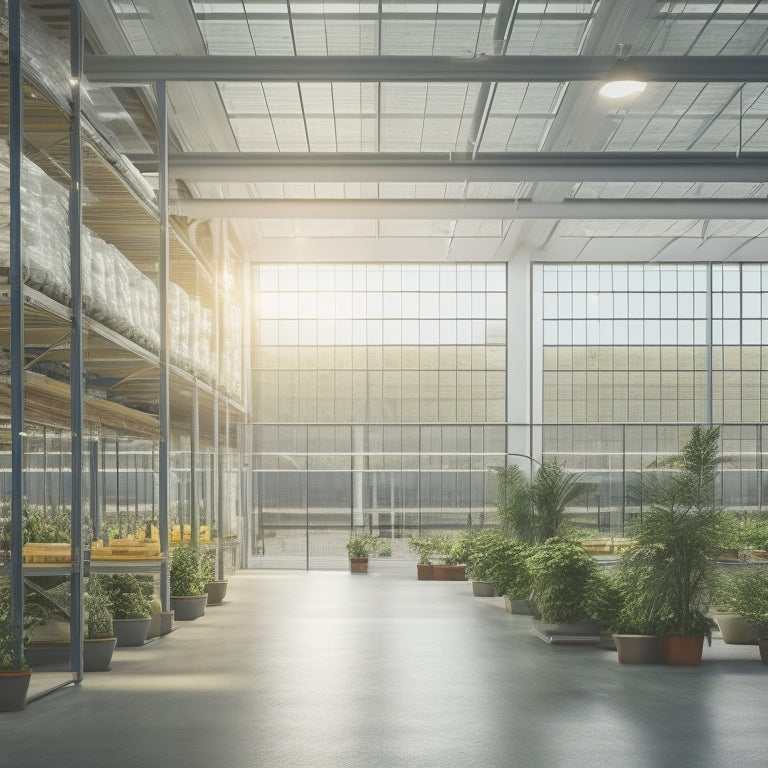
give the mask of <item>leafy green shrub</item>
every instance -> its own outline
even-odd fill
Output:
[[[354,558],[363,558],[378,554],[384,556],[391,555],[391,542],[387,539],[380,538],[366,533],[352,533],[346,545],[349,557]]]
[[[71,513],[68,508],[49,507],[44,510],[42,507],[31,505],[24,498],[22,511],[23,521],[23,541],[39,543],[67,543],[71,541],[70,533]]]
[[[729,611],[739,614],[750,624],[756,628],[759,637],[768,637],[768,572],[761,567],[749,567],[731,576],[725,581],[722,591],[724,607]]]
[[[91,576],[88,580],[84,594],[85,626],[85,638],[92,639],[109,638],[114,636],[112,616],[112,604],[111,599],[99,577]]]
[[[599,567],[594,559],[576,542],[555,537],[536,547],[527,561],[532,580],[531,597],[535,610],[544,623],[572,623],[596,618],[601,586]]]
[[[104,590],[108,596],[111,606],[112,615],[114,619],[129,619],[146,618],[151,615],[151,601],[146,595],[146,588],[136,575],[129,574],[113,574],[98,577]]]
[[[514,597],[527,597],[530,591],[530,574],[527,564],[527,559],[531,552],[531,547],[519,541],[509,538],[498,531],[490,529],[480,532],[470,540],[470,550],[467,561],[467,575],[472,580],[493,583],[496,594],[508,594]]]
[[[11,610],[11,589],[10,578],[0,578],[0,670],[23,670],[28,669],[24,656],[24,649],[34,629],[45,621],[41,615],[34,615],[25,611],[22,622],[22,651],[21,658],[15,658],[15,642]]]
[[[203,566],[201,554],[198,548],[188,545],[180,545],[173,548],[170,572],[170,595],[175,596],[188,596],[205,594],[205,585],[209,580]]]
[[[437,554],[438,550],[437,542],[433,536],[412,536],[409,541],[409,548],[418,554],[419,558],[419,564],[423,565],[427,565],[431,563],[431,558]]]

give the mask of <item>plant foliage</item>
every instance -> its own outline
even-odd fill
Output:
[[[531,600],[542,621],[548,623],[572,623],[596,618],[601,585],[599,566],[595,560],[575,541],[554,537],[535,547],[527,561],[532,581]]]
[[[731,576],[727,579],[722,589],[724,608],[740,615],[757,630],[759,637],[768,637],[768,572],[761,567],[750,567]]]
[[[531,552],[530,546],[504,535],[499,530],[489,529],[479,532],[471,541],[470,550],[467,560],[467,575],[471,580],[489,582],[493,584],[495,593],[501,595],[507,594],[515,598],[526,598],[530,591],[530,575],[527,565],[527,558]]]
[[[715,481],[720,461],[718,455],[719,429],[696,427],[674,464],[680,470],[659,481],[652,487],[649,499],[651,509],[631,533],[635,541],[623,558],[621,568],[627,600],[623,620],[657,634],[676,635],[708,634],[713,624],[705,615],[715,580],[714,559],[729,533],[728,519],[715,505]]]
[[[136,575],[122,573],[100,576],[99,579],[110,601],[113,619],[129,619],[146,618],[151,615],[151,601],[146,592],[146,587]]]
[[[185,544],[174,547],[170,569],[170,595],[175,596],[189,596],[205,594],[205,585],[210,580],[199,549],[191,545]]]
[[[583,489],[579,482],[580,474],[566,471],[564,467],[551,459],[544,459],[531,482],[521,468],[515,465],[497,469],[499,519],[509,535],[527,543],[541,543],[563,533],[565,509],[581,494]]]
[[[374,555],[386,555],[391,554],[391,545],[390,541],[367,533],[352,533],[346,545],[349,557],[354,558],[365,558]]]

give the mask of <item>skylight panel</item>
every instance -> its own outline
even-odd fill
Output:
[[[223,103],[228,115],[232,116],[255,115],[265,115],[269,112],[261,83],[244,83],[220,82],[218,86]]]
[[[335,123],[333,117],[319,117],[307,115],[305,119],[306,123],[306,130],[309,140],[309,151],[316,152],[333,152],[337,151],[337,147],[335,127]]]
[[[287,17],[283,19],[262,19],[249,21],[248,26],[253,43],[252,50],[256,55],[280,55],[289,56],[294,55],[294,50],[290,27]]]
[[[420,151],[427,152],[450,152],[458,150],[457,139],[460,128],[460,118],[450,118],[446,117],[432,118],[428,117],[424,120]]]
[[[199,26],[209,55],[252,55],[254,51],[253,42],[247,26],[243,21],[198,21]]]
[[[243,118],[231,119],[230,123],[238,145],[241,151],[275,152],[279,147],[274,132],[272,122],[269,117],[253,118]]]
[[[435,21],[394,20],[385,18],[381,24],[382,29],[381,38],[381,54],[386,55],[429,55],[432,51],[435,32]]]

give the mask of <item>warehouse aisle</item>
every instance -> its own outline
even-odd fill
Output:
[[[760,664],[757,648],[726,646],[716,639],[699,669],[619,666],[613,653],[582,646],[548,646],[531,634],[529,619],[505,614],[502,600],[473,598],[468,583],[424,582],[389,574],[354,575],[338,572],[242,572],[230,580],[227,603],[141,648],[117,649],[111,673],[90,673],[81,687],[70,687],[30,704],[24,712],[0,715],[0,765],[30,768],[100,766],[123,768],[174,766],[229,768],[479,768],[619,765],[623,768],[652,768],[762,764],[767,744],[763,724],[767,668]]]

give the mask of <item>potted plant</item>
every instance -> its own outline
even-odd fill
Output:
[[[99,577],[92,576],[87,580],[83,604],[85,615],[85,634],[83,654],[83,667],[85,672],[98,671],[106,671],[110,669],[111,661],[117,641],[114,631],[112,613],[112,605],[110,597]]]
[[[124,573],[116,573],[100,577],[103,587],[109,598],[112,612],[114,633],[117,639],[116,645],[120,647],[127,646],[141,646],[146,642],[151,616],[151,594],[147,595],[148,589],[135,575]]]
[[[413,536],[409,541],[409,547],[418,554],[419,558],[417,565],[417,580],[434,580],[434,565],[430,559],[436,552],[436,547],[434,539],[429,536]]]
[[[662,659],[669,664],[695,665],[700,664],[704,637],[711,638],[712,619],[706,615],[709,598],[716,579],[715,560],[722,540],[728,534],[724,517],[714,503],[716,473],[720,462],[718,454],[719,429],[715,427],[705,428],[695,426],[681,453],[668,462],[678,471],[664,479],[654,481],[645,489],[652,508],[633,530],[634,543],[622,557],[622,570],[631,590],[636,613],[661,636]]]
[[[228,579],[216,579],[216,564],[217,550],[208,550],[203,553],[201,560],[201,565],[206,580],[204,589],[207,595],[206,606],[217,606],[222,604],[226,595],[228,584]]]
[[[13,626],[11,604],[11,591],[9,579],[0,580],[0,712],[20,710],[24,708],[32,671],[27,665],[23,650],[28,639],[34,622],[26,617],[22,624],[21,651],[20,656],[16,651],[17,638]]]
[[[434,572],[435,580],[444,581],[464,581],[466,577],[466,565],[471,549],[471,542],[476,533],[470,529],[457,534],[437,537],[437,554],[442,561],[434,565]]]
[[[380,538],[367,533],[359,533],[353,532],[350,536],[346,546],[349,558],[350,568],[350,572],[355,573],[367,573],[369,556],[377,554],[385,554],[392,551],[389,541]]]
[[[601,585],[599,567],[595,560],[575,541],[554,537],[536,547],[528,560],[531,577],[531,600],[537,618],[534,622],[534,631],[548,641],[558,636],[589,638],[597,642],[600,627],[596,619],[598,599]]]
[[[473,583],[473,594],[486,596],[501,595],[515,596],[511,599],[527,599],[530,589],[530,576],[526,563],[526,559],[530,553],[530,546],[506,536],[498,529],[489,529],[480,532],[470,540],[470,549],[467,561],[466,573]],[[490,585],[484,590],[475,586],[479,584]]]
[[[205,590],[207,576],[202,563],[201,554],[198,548],[188,544],[174,546],[170,570],[170,595],[171,605],[176,620],[193,620],[204,615],[208,596]]]
[[[466,576],[472,583],[473,596],[481,597],[491,597],[495,596],[494,571],[499,561],[503,556],[503,546],[505,537],[490,529],[481,531],[471,540],[466,562]]]
[[[727,607],[740,616],[754,629],[759,647],[761,660],[768,665],[768,573],[763,568],[749,567],[730,578],[727,589]]]

